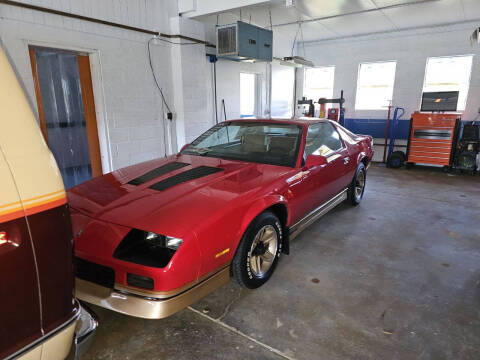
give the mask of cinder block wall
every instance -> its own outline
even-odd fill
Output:
[[[151,35],[136,32],[16,7],[0,4],[0,38],[22,81],[31,101],[33,109],[37,111],[33,82],[28,53],[28,45],[35,45],[81,51],[90,54],[103,167],[104,172],[164,155],[165,151],[162,105],[155,86],[148,63],[146,45]],[[133,0],[125,1],[103,0],[83,0],[67,1],[43,0],[27,1],[23,2],[102,19],[109,21],[168,33],[170,5],[166,2],[153,0]],[[159,43],[152,47],[155,67],[161,81],[161,85],[166,89],[172,89],[170,45]],[[166,90],[167,101],[172,101],[172,92]]]
[[[191,141],[214,124],[213,77],[213,68],[206,55],[208,52],[215,53],[215,49],[199,45],[173,45],[157,39],[151,43],[152,60],[159,83],[163,90],[168,104],[175,115],[172,122],[165,120],[166,108],[161,100],[150,70],[147,52],[147,43],[151,35],[11,6],[0,3],[0,41],[14,65],[23,83],[35,113],[37,108],[27,46],[33,45],[78,51],[90,54],[103,170],[107,172],[123,167],[176,152],[182,145]],[[177,2],[172,0],[20,0],[27,3],[169,34],[180,34],[215,43],[215,27],[189,19],[178,17]],[[245,64],[226,61],[220,61],[217,65],[217,90],[219,119],[221,111],[221,99],[225,99],[228,119],[239,118],[239,72],[253,72],[259,74],[261,92],[259,108],[259,115],[263,115],[268,107],[267,64]],[[291,40],[283,41],[277,33],[274,40],[274,48],[278,56],[285,56],[284,49],[290,49]],[[173,38],[172,42],[188,42]]]
[[[479,116],[480,100],[480,46],[471,46],[469,38],[474,29],[478,26],[478,22],[466,22],[460,24],[401,31],[341,39],[312,42],[305,43],[307,57],[313,60],[316,66],[335,65],[334,96],[338,97],[341,90],[344,90],[347,126],[353,122],[365,122],[364,126],[352,130],[374,136],[376,144],[384,144],[384,139],[379,128],[378,122],[386,123],[387,109],[370,111],[362,110],[355,110],[355,99],[359,64],[365,62],[397,60],[393,97],[393,105],[405,108],[405,114],[402,119],[408,120],[413,112],[420,109],[421,100],[427,57],[474,54],[470,84],[465,112],[462,117],[463,120],[474,120]],[[303,94],[304,71],[298,71],[297,76],[297,94]],[[383,157],[383,146],[375,146],[375,161],[381,161]],[[396,150],[406,151],[406,141],[401,139],[396,142]],[[403,130],[400,138],[405,138]]]
[[[473,121],[478,114],[480,102],[480,46],[471,47],[469,38],[474,29],[478,26],[478,22],[466,22],[461,24],[402,31],[334,40],[305,43],[307,57],[313,60],[316,66],[335,65],[334,96],[340,95],[340,90],[344,90],[346,118],[359,118],[386,119],[388,110],[364,111],[355,110],[355,101],[359,63],[396,60],[397,62],[393,96],[393,105],[404,107],[406,111],[406,119],[414,111],[420,108],[421,98],[427,57],[474,54],[470,85],[465,113],[463,119]],[[297,93],[303,93],[303,73],[299,71]]]

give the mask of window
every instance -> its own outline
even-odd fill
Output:
[[[256,74],[248,73],[240,73],[240,116],[243,117],[255,116],[256,98]]]
[[[459,91],[459,96],[457,110],[461,111],[465,110],[469,86],[473,55],[468,55],[466,56],[442,57],[433,57],[427,59],[423,92],[452,91]]]
[[[385,110],[392,99],[396,65],[396,61],[392,61],[388,62],[362,63],[359,67],[355,108],[357,110]]]
[[[309,126],[306,139],[305,154],[305,159],[309,154],[327,156],[337,151],[343,147],[339,134],[333,126],[333,125],[327,122],[320,122],[322,123],[313,124]]]
[[[334,76],[335,66],[330,66],[326,67],[307,68],[304,73],[304,87],[303,94],[307,99],[311,99],[317,101],[321,98],[325,98],[329,99],[333,98]]]
[[[291,118],[293,114],[294,82],[295,72],[294,68],[283,66],[278,64],[272,63],[272,88],[271,111],[271,116],[283,118]]]

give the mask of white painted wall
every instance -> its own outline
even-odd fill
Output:
[[[176,123],[178,150],[186,143],[190,142],[213,125],[213,103],[211,70],[206,54],[208,50],[204,45],[198,44],[196,45],[172,45],[172,73],[174,77],[174,100],[176,112]],[[174,17],[170,19],[171,27],[171,32],[202,40],[206,40],[205,31],[205,24],[185,18],[179,17]],[[181,41],[185,44],[189,41]]]
[[[221,100],[225,99],[227,118],[228,120],[240,118],[240,73],[242,72],[258,74],[258,78],[259,104],[256,115],[259,117],[267,117],[270,113],[270,87],[271,67],[270,63],[262,62],[254,63],[230,61],[221,59],[217,62],[217,87],[218,109],[219,122],[224,119]],[[273,57],[280,57],[289,56],[291,52],[291,48],[293,40],[274,30],[273,37]],[[215,44],[215,25],[206,24],[206,40]],[[221,24],[233,23],[239,19],[233,14],[227,13],[221,15]],[[293,81],[288,84],[283,85],[287,87],[294,87]],[[215,54],[215,49],[211,48],[206,49],[211,53]]]
[[[28,50],[28,44],[84,51],[90,53],[94,80],[94,91],[99,129],[103,167],[107,171],[164,155],[162,105],[155,88],[148,63],[146,44],[150,35],[83,21],[0,4],[0,38],[18,73],[36,110],[36,103]],[[124,1],[104,0],[100,1],[92,0],[59,1],[51,0],[24,1],[24,2],[139,27],[169,32],[168,12],[163,3],[153,0],[134,0]],[[170,46],[159,44],[152,48],[155,67],[166,89],[172,89],[170,54]],[[166,91],[167,98],[172,102],[172,94]]]
[[[260,92],[259,97],[260,103],[257,109],[257,116],[262,117],[268,110],[267,97],[268,97],[267,74],[268,63],[241,63],[220,59],[217,63],[217,87],[218,111],[219,121],[224,121],[223,111],[221,107],[221,100],[225,100],[227,120],[236,119],[240,118],[240,72],[258,74],[257,80],[259,83],[258,89]]]
[[[256,6],[269,3],[269,0],[231,0],[227,1],[209,0],[178,0],[179,6],[179,13],[182,13],[182,16],[189,17],[195,17],[212,14],[219,13],[223,13],[232,10],[254,5]]]
[[[358,111],[354,109],[359,64],[363,62],[370,62],[392,60],[397,61],[393,98],[393,105],[405,107],[407,115],[420,108],[421,96],[427,57],[471,54],[475,54],[473,61],[472,72],[466,110],[462,119],[472,120],[477,116],[480,105],[480,47],[471,47],[469,37],[475,27],[478,27],[478,22],[469,22],[456,25],[395,32],[337,40],[305,43],[307,57],[313,61],[316,66],[335,65],[334,97],[339,96],[340,90],[344,90],[346,118],[386,118],[387,111]],[[303,73],[299,72],[297,90],[301,92],[303,87]]]
[[[28,52],[28,45],[44,46],[86,52],[90,55],[103,167],[105,172],[150,159],[176,152],[184,143],[191,141],[214,124],[213,85],[213,68],[205,53],[215,53],[215,49],[199,45],[174,45],[158,40],[151,42],[152,59],[155,72],[171,109],[175,114],[173,122],[165,120],[166,109],[161,100],[150,70],[147,53],[147,42],[153,36],[136,32],[16,7],[0,4],[0,40],[13,63],[24,85],[35,112],[37,108]],[[23,2],[170,34],[180,34],[215,43],[214,26],[178,16],[177,2],[170,0],[22,0]],[[260,82],[261,102],[259,106],[259,116],[268,111],[268,76],[269,66],[265,63],[249,64],[220,60],[217,64],[217,91],[219,120],[221,112],[221,99],[225,99],[228,119],[239,118],[239,72],[252,72],[258,74]],[[275,33],[274,38],[274,51],[281,52],[291,46]],[[187,42],[172,38],[173,42]]]

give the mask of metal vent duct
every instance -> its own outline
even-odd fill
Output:
[[[237,27],[234,25],[226,27],[220,28],[218,29],[217,50],[217,55],[229,55],[237,53]]]

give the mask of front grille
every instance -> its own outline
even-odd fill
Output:
[[[78,278],[98,284],[109,288],[113,288],[114,286],[115,275],[114,270],[108,267],[98,264],[76,257],[75,258],[75,273]]]

